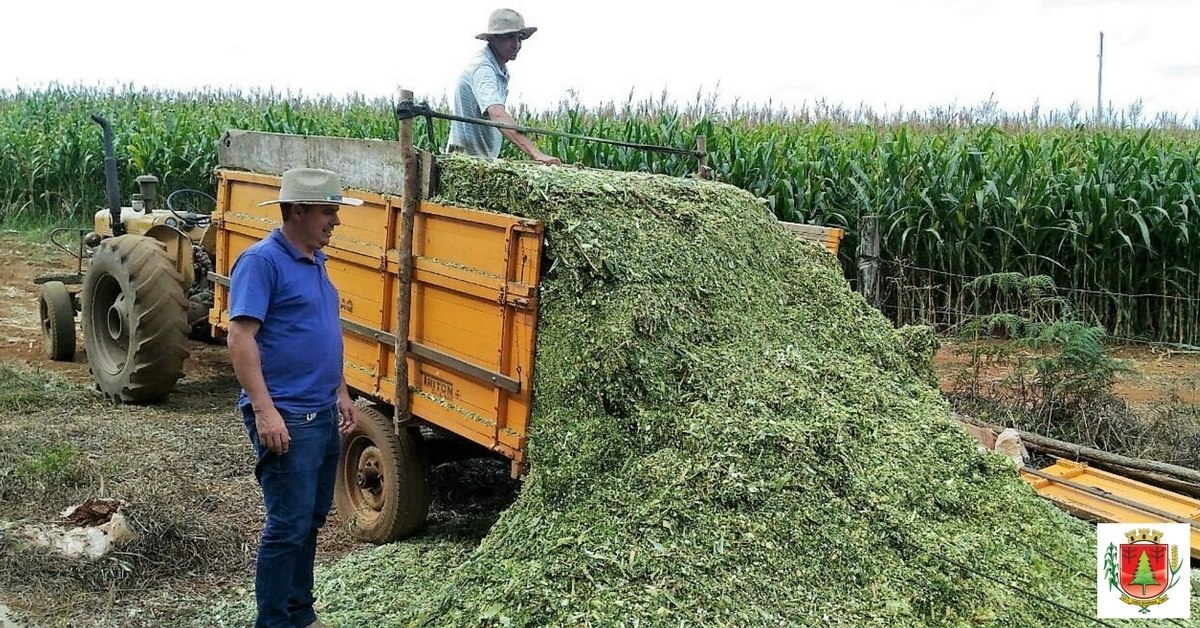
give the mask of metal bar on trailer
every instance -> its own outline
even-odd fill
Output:
[[[423,344],[408,341],[408,353],[432,364],[455,371],[481,382],[488,383],[515,394],[521,392],[521,382],[505,375],[465,361]],[[341,327],[346,331],[384,343],[396,345],[395,335],[342,318]]]
[[[409,342],[409,352],[413,355],[443,367],[456,371],[480,381],[493,384],[499,388],[514,394],[519,394],[521,387],[521,382],[496,372],[490,371],[418,343]]]

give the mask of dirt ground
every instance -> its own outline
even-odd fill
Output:
[[[252,574],[255,543],[262,526],[263,510],[253,475],[251,449],[234,408],[238,386],[222,346],[191,342],[184,377],[166,403],[154,406],[117,406],[98,399],[77,408],[43,408],[4,418],[4,428],[19,430],[32,443],[72,443],[78,450],[95,477],[77,490],[46,490],[41,506],[19,503],[0,506],[0,521],[55,522],[58,512],[94,490],[94,497],[115,497],[135,505],[134,523],[158,525],[148,519],[163,516],[182,533],[202,533],[212,543],[195,545],[194,568],[215,567],[213,572],[180,573],[175,590],[108,591],[90,599],[86,592],[70,591],[0,591],[0,601],[36,625],[146,625],[169,623],[175,595],[202,596],[204,591],[246,585]],[[0,300],[0,362],[55,372],[81,387],[92,388],[81,337],[74,362],[52,362],[43,358],[34,276],[75,272],[74,263],[66,254],[45,244],[27,242],[9,233],[0,237]],[[321,538],[321,554],[330,560],[359,545],[333,520]],[[176,498],[181,508],[167,514],[136,511],[137,503],[151,506]],[[163,570],[171,580],[172,569]]]
[[[254,480],[252,451],[234,406],[238,389],[224,346],[190,341],[184,376],[165,403],[151,406],[115,405],[85,392],[78,401],[17,412],[0,411],[0,445],[0,457],[17,455],[41,447],[70,442],[78,451],[81,478],[71,486],[51,487],[11,501],[0,501],[0,538],[17,524],[55,522],[60,511],[89,497],[116,497],[131,505],[133,522],[161,536],[162,557],[132,557],[125,562],[148,577],[140,579],[105,578],[80,572],[31,576],[3,571],[41,568],[37,565],[12,565],[0,547],[0,612],[6,606],[35,626],[175,626],[205,607],[206,600],[244,596],[252,588],[254,555],[264,516],[259,490]],[[0,241],[0,364],[58,374],[87,391],[93,387],[80,337],[74,362],[51,362],[43,357],[35,276],[74,273],[74,259],[45,243],[31,242],[15,233],[2,233]],[[447,464],[433,469],[434,495],[430,524],[469,514],[498,511],[513,499],[518,485],[508,477],[507,466],[487,460]],[[366,545],[352,539],[334,512],[319,538],[318,561],[325,564]],[[76,587],[63,584],[72,579],[88,581]],[[13,466],[0,459],[0,469]]]
[[[200,544],[187,547],[193,554],[184,570],[164,568],[164,576],[154,583],[121,588],[41,591],[38,579],[0,573],[0,611],[5,605],[39,625],[167,625],[175,623],[181,599],[204,600],[221,592],[244,591],[252,585],[253,558],[263,516],[259,493],[253,478],[251,449],[233,407],[238,387],[223,346],[192,342],[183,380],[166,403],[154,406],[117,406],[96,400],[77,407],[45,407],[0,418],[0,439],[19,435],[31,442],[73,442],[91,471],[88,480],[69,490],[51,491],[23,502],[0,504],[0,521],[54,520],[59,511],[87,496],[123,498],[134,503],[168,505],[167,512],[134,514],[171,519],[179,534],[205,537]],[[36,275],[74,273],[74,261],[64,252],[13,233],[0,234],[0,360],[56,373],[85,388],[92,386],[81,344],[74,362],[58,363],[43,359],[38,317]],[[1117,354],[1142,374],[1122,378],[1117,392],[1135,403],[1148,403],[1174,393],[1192,403],[1200,402],[1200,354],[1167,351],[1146,347],[1121,348]],[[517,491],[501,465],[487,480],[471,479],[471,484],[436,488],[432,518],[446,518],[480,506],[499,509]],[[335,514],[321,537],[320,560],[326,563],[362,546],[343,530]],[[935,359],[945,389],[949,389],[956,374],[970,361],[947,343]],[[0,570],[12,567],[0,561]]]

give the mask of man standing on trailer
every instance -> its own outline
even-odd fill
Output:
[[[509,78],[507,63],[515,59],[522,48],[522,42],[536,32],[537,27],[527,27],[521,14],[511,9],[496,9],[490,16],[487,30],[475,36],[487,42],[487,46],[480,50],[459,77],[454,99],[454,113],[459,116],[482,119],[512,125],[517,123],[506,110]],[[544,164],[554,165],[562,163],[558,158],[545,154],[525,135],[518,131],[452,121],[447,151],[452,152],[460,151],[473,156],[495,159],[500,155],[502,137],[506,138],[532,159]]]
[[[339,432],[346,434],[356,426],[357,415],[343,378],[343,352],[338,293],[328,277],[322,248],[329,243],[341,206],[361,206],[362,200],[344,197],[338,174],[325,170],[303,168],[285,171],[278,199],[260,205],[280,204],[283,226],[242,253],[231,272],[228,344],[231,360],[242,389],[238,405],[257,459],[255,474],[262,490],[267,517],[257,556],[255,586],[258,627],[322,627],[313,607],[313,570],[318,529],[322,527],[331,506],[340,446]]]

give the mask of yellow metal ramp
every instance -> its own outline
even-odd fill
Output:
[[[837,257],[839,251],[840,243],[844,236],[844,230],[840,228],[780,221],[779,224],[785,229],[800,238],[817,244]]]
[[[1191,527],[1191,557],[1200,560],[1200,501],[1077,462],[1060,459],[1052,465],[1040,470],[1027,467],[1020,472],[1022,477],[1041,495],[1075,516],[1098,522],[1139,523],[1188,523]]]

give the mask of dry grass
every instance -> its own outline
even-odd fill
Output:
[[[251,573],[257,533],[261,525],[261,504],[251,471],[252,459],[242,428],[231,409],[235,388],[228,377],[220,374],[221,353],[215,350],[201,351],[191,366],[199,376],[189,379],[164,407],[142,408],[109,405],[88,389],[58,375],[16,363],[0,363],[0,376],[9,384],[0,399],[0,476],[3,480],[0,537],[0,588],[6,596],[2,601],[38,625],[159,625],[170,621],[177,597],[188,591],[200,592],[232,582],[242,582]],[[26,545],[14,531],[23,523],[57,523],[60,510],[91,497],[110,497],[126,502],[125,512],[140,538],[114,554],[92,563],[66,559]]]
[[[231,409],[237,388],[229,372],[224,349],[193,344],[187,377],[165,405],[149,407],[115,406],[102,400],[77,378],[15,362],[0,362],[0,379],[8,383],[0,399],[0,601],[37,626],[117,626],[211,625],[222,603],[233,619],[222,625],[241,625],[252,618],[253,563],[263,518],[260,494],[252,474],[252,454],[239,419]],[[15,532],[22,524],[59,522],[59,512],[92,496],[124,500],[124,511],[140,538],[125,548],[94,563],[69,560],[26,545]],[[459,528],[466,522],[477,522],[484,531],[515,496],[519,483],[509,478],[506,464],[488,460],[467,460],[434,468],[435,497],[430,516],[431,530]],[[318,561],[327,563],[353,549],[365,547],[348,536],[334,513],[322,535]]]

